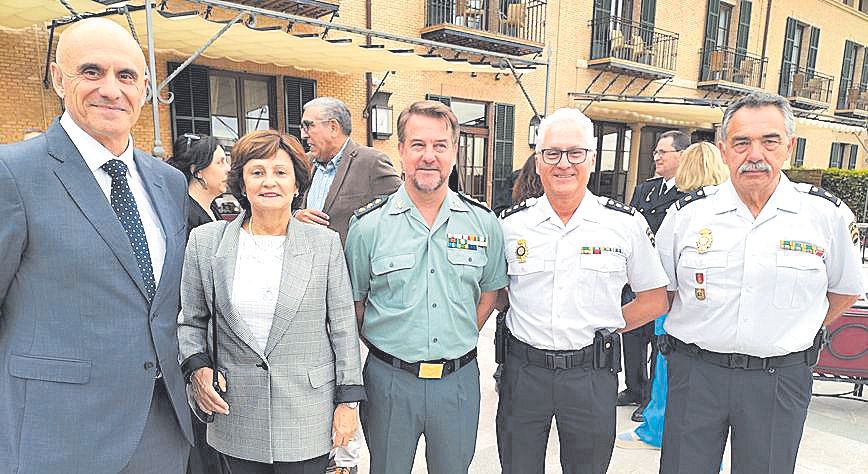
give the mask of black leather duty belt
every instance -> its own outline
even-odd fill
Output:
[[[397,368],[407,371],[419,378],[426,379],[440,379],[454,372],[467,365],[477,357],[477,349],[474,348],[464,355],[456,359],[448,360],[443,359],[433,361],[407,362],[380,350],[373,346],[369,346],[369,352],[379,359]]]
[[[579,350],[570,350],[566,351],[558,350],[544,350],[536,348],[516,338],[511,334],[509,335],[508,350],[509,352],[525,360],[530,364],[541,368],[552,369],[594,368],[593,351],[593,345],[587,346]]]
[[[766,357],[766,358],[737,353],[723,353],[706,350],[701,348],[695,344],[688,344],[668,334],[668,342],[672,349],[721,367],[728,368],[738,368],[748,370],[765,370],[771,368],[781,368],[803,364],[807,364],[807,350],[792,353],[780,356]]]

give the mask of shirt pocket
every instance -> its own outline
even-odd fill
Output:
[[[483,270],[487,262],[487,256],[484,250],[457,249],[451,248],[447,250],[447,259],[455,278],[460,281],[460,285],[448,284],[450,294],[453,300],[460,299],[464,293],[462,289],[478,287],[482,277]]]
[[[728,262],[728,254],[723,251],[712,251],[705,253],[684,253],[679,260],[679,272],[683,272],[684,276],[678,279],[679,289],[686,286],[685,290],[687,294],[685,303],[691,305],[707,305],[714,301],[723,301],[722,292],[727,291],[723,285],[715,285],[714,282],[726,282],[726,269]]]
[[[584,254],[579,257],[580,276],[580,285],[587,291],[577,291],[576,293],[581,300],[579,304],[586,304],[590,303],[595,306],[610,304],[614,302],[619,306],[621,291],[626,282],[626,258],[619,254]]]
[[[371,289],[371,294],[377,294],[377,301],[385,305],[397,308],[403,308],[405,304],[407,288],[412,276],[412,270],[415,265],[415,254],[408,254],[388,255],[375,258],[371,264],[371,270],[373,274]]]
[[[811,254],[789,251],[783,251],[776,254],[775,284],[774,295],[774,306],[781,309],[803,308],[808,307],[817,297],[825,297],[825,288],[827,280],[823,258]]]

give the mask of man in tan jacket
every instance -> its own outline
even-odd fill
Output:
[[[302,120],[302,138],[306,140],[310,148],[310,155],[313,161],[313,176],[310,188],[300,199],[300,209],[294,216],[301,221],[315,223],[327,226],[339,233],[342,243],[345,242],[350,218],[354,210],[371,201],[378,195],[392,194],[401,184],[398,174],[385,154],[372,148],[357,144],[349,138],[352,128],[351,114],[346,105],[340,100],[330,97],[319,97],[305,104]]]

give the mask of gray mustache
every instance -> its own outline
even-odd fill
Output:
[[[739,173],[759,171],[766,172],[770,172],[772,169],[770,165],[764,162],[746,162],[739,167],[738,170]]]

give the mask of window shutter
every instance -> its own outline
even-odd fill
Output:
[[[513,170],[515,127],[514,120],[515,106],[510,104],[495,104],[494,142],[493,179],[493,202],[496,208],[501,203],[510,203],[512,191],[511,186],[511,177]]]
[[[861,91],[865,92],[868,87],[868,47],[863,47],[863,59],[861,75],[860,83],[860,87]],[[855,61],[855,50],[854,52],[854,63]]]
[[[848,169],[856,169],[858,153],[858,146],[854,144],[849,145],[850,151],[849,161],[848,165]]]
[[[852,86],[855,66],[855,55],[856,51],[854,42],[846,41],[842,63],[841,79],[839,84],[838,109],[844,109],[846,105],[847,93]]]
[[[592,25],[593,23],[591,49],[591,59],[596,59],[609,56],[611,52],[609,50],[610,31],[611,27],[607,20],[611,15],[611,0],[594,0],[593,6]]]
[[[793,51],[795,39],[795,33],[797,24],[796,20],[790,17],[786,22],[785,38],[784,42],[779,85],[779,94],[785,97],[790,96],[791,77],[796,72],[792,70],[793,65],[790,59]]]
[[[816,27],[811,27],[810,41],[807,56],[807,73],[809,77],[812,77],[815,70],[818,51],[820,29]]]
[[[804,166],[804,156],[806,144],[806,139],[799,137],[796,142],[796,148],[793,161],[793,167],[796,168]]]
[[[708,0],[704,42],[702,66],[703,68],[702,79],[705,80],[709,79],[711,75],[709,70],[711,53],[717,46],[716,41],[718,24],[720,12],[720,0]]]
[[[742,0],[739,5],[739,12],[736,47],[735,68],[739,68],[747,50],[749,39],[749,34],[752,4],[749,0]]]
[[[171,105],[171,109],[174,139],[186,133],[211,135],[210,108],[210,88],[209,73],[206,67],[194,65],[189,65],[170,82],[170,90],[173,95],[173,101]],[[169,75],[179,67],[180,63],[169,63]]]
[[[834,142],[831,146],[831,153],[829,163],[829,168],[841,168],[841,164],[842,156],[843,152],[841,143]]]
[[[284,92],[286,103],[286,131],[301,140],[301,123],[304,104],[308,102],[316,97],[316,81],[301,78],[289,77],[284,77]]]

